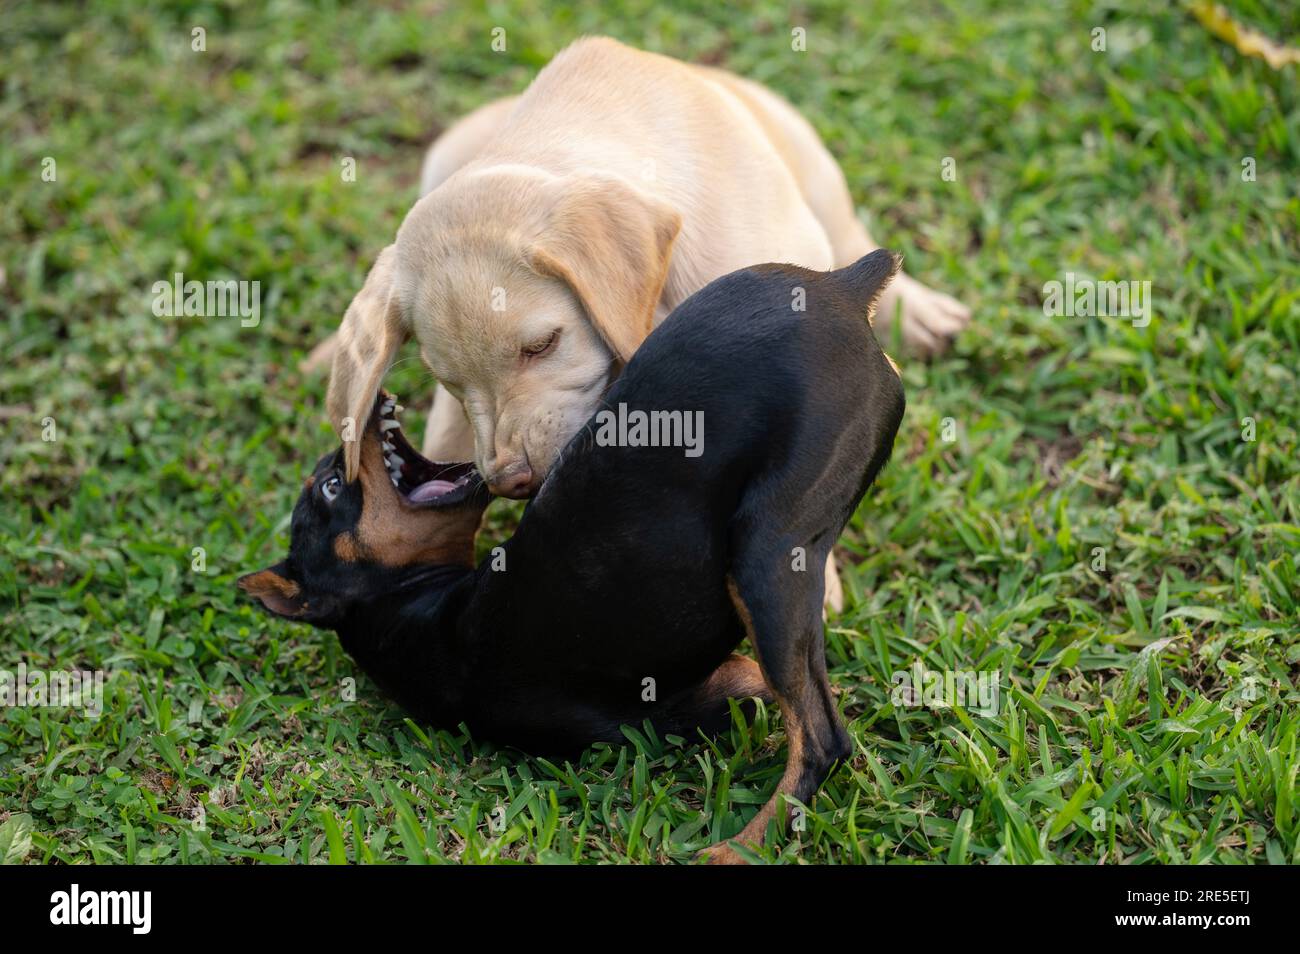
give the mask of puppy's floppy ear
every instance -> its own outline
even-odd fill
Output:
[[[880,296],[901,268],[902,256],[882,248],[871,252],[854,263],[832,273],[833,277],[841,283],[856,300],[862,301],[869,321],[873,318]]]
[[[238,579],[237,585],[248,594],[262,603],[265,609],[276,615],[292,619],[301,619],[308,613],[308,604],[298,583],[287,575],[287,563],[282,562]]]
[[[339,330],[326,401],[328,416],[343,439],[346,481],[356,480],[359,469],[361,438],[383,378],[409,334],[409,328],[401,312],[395,292],[395,246],[389,245],[380,253],[364,284],[347,309]]]
[[[652,329],[654,312],[668,274],[672,245],[681,228],[681,216],[668,205],[636,189],[619,177],[607,175],[576,174],[560,178],[550,186],[558,195],[542,231],[527,254],[530,266],[539,273],[560,279],[572,288],[603,341],[626,363]]]

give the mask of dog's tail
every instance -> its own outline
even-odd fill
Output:
[[[856,301],[862,301],[865,305],[865,313],[869,318],[873,316],[880,296],[901,268],[902,256],[882,248],[869,253],[852,264],[831,273],[831,277]]]

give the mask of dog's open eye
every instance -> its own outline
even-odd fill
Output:
[[[548,351],[555,343],[559,336],[559,330],[554,330],[544,339],[540,340],[522,348],[521,353],[527,357],[536,357]]]
[[[337,476],[331,476],[321,484],[321,494],[326,501],[331,502],[337,497],[341,487],[341,479]]]

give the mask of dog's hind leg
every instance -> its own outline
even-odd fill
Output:
[[[762,844],[771,821],[784,822],[788,813],[785,802],[787,796],[807,805],[835,764],[848,758],[853,744],[835,708],[826,671],[820,610],[823,585],[821,569],[826,546],[824,542],[814,561],[810,552],[807,571],[791,571],[787,546],[773,539],[756,544],[750,543],[735,558],[728,582],[730,597],[755,649],[764,677],[781,708],[790,748],[786,768],[773,796],[734,839],[754,847]],[[707,850],[709,863],[734,863],[742,860],[730,846],[722,845]]]
[[[847,266],[879,247],[858,218],[844,173],[810,123],[784,99],[759,84],[712,69],[709,74],[734,92],[755,116],[791,172],[809,208],[822,227],[831,246],[836,268]],[[882,338],[897,314],[901,316],[903,341],[915,353],[926,355],[942,352],[970,320],[970,310],[951,296],[931,288],[903,273],[884,292],[877,313],[877,324]]]

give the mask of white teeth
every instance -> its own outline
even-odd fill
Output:
[[[393,411],[395,414],[399,414],[405,410],[404,406],[398,404],[394,406]]]
[[[385,451],[391,452],[395,451],[395,446],[391,443],[386,440],[382,442],[382,446]]]
[[[379,426],[382,433],[400,427],[399,423],[396,420],[386,419],[380,421]]]
[[[386,459],[391,469],[399,473],[403,463],[401,458],[394,454],[392,455],[387,455]]]
[[[399,489],[399,479],[395,476],[391,476],[390,478],[394,487]]]

